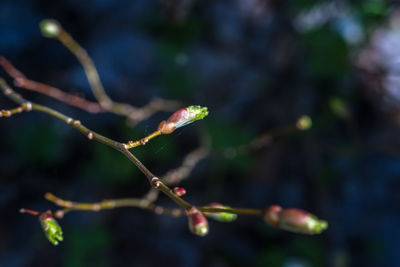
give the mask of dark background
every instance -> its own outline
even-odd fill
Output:
[[[200,1],[100,0],[28,1],[2,0],[0,4],[0,54],[9,58],[27,77],[94,99],[79,62],[59,43],[41,36],[38,25],[43,18],[55,18],[86,48],[97,66],[106,90],[114,100],[142,106],[155,97],[180,100],[185,105],[197,104],[209,107],[210,115],[204,120],[183,128],[168,136],[160,137],[133,152],[156,174],[160,175],[179,165],[186,154],[199,145],[200,136],[206,132],[211,136],[212,146],[210,155],[198,164],[188,179],[181,184],[189,191],[186,199],[201,206],[215,200],[232,206],[264,208],[271,204],[301,208],[312,212],[329,221],[329,229],[321,235],[305,236],[272,229],[258,218],[242,216],[229,225],[210,221],[210,233],[203,238],[192,235],[187,228],[187,221],[132,208],[126,208],[100,212],[72,212],[60,221],[66,240],[54,248],[45,238],[35,217],[17,213],[21,207],[43,210],[56,208],[42,197],[46,191],[67,199],[90,202],[108,198],[139,197],[149,190],[145,177],[119,153],[103,145],[89,141],[79,133],[51,117],[35,112],[0,119],[0,266],[283,266],[287,267],[330,266],[395,266],[399,263],[400,217],[400,134],[400,14],[395,3],[379,0],[357,1],[301,1],[226,0]],[[159,113],[135,127],[129,126],[124,118],[111,114],[91,115],[35,93],[16,89],[29,99],[53,107],[80,120],[95,131],[120,141],[140,138],[154,130],[160,121],[168,117],[168,113]],[[313,118],[313,128],[308,131],[291,133],[274,139],[272,144],[256,151],[228,158],[220,153],[221,149],[248,143],[270,129],[294,123],[304,113]],[[1,95],[0,108],[11,108],[16,106]],[[162,195],[158,203],[171,207],[176,206]]]

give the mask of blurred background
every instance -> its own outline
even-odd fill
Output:
[[[178,130],[171,135],[159,137],[133,152],[156,174],[161,175],[180,165],[186,154],[198,147],[205,133],[212,143],[209,155],[197,164],[190,177],[180,184],[188,191],[186,199],[195,204],[202,205],[215,201],[238,207],[264,208],[272,204],[305,209],[328,221],[329,229],[319,236],[304,236],[270,228],[260,218],[241,216],[234,223],[226,224],[210,221],[210,232],[204,239],[193,235],[188,230],[186,218],[174,218],[133,208],[124,208],[99,212],[72,212],[59,221],[64,231],[65,240],[56,248],[45,239],[36,217],[18,213],[21,207],[44,211],[57,208],[42,197],[48,191],[65,199],[90,202],[113,198],[140,197],[147,192],[149,186],[144,176],[119,153],[103,145],[89,141],[75,130],[43,114],[31,112],[0,119],[0,266],[273,266],[296,267],[327,266],[396,266],[400,259],[400,9],[394,1],[372,0],[359,1],[275,0],[215,0],[211,1],[177,0],[22,1],[2,0],[0,4],[0,54],[5,56],[30,78],[94,100],[82,68],[75,57],[57,41],[42,37],[37,24],[44,18],[56,18],[87,50],[95,62],[107,92],[115,101],[126,102],[140,107],[157,97],[181,101],[182,106],[195,104],[209,107],[210,115],[204,120]],[[90,114],[41,95],[21,89],[15,89],[27,98],[52,107],[80,120],[88,127],[111,138],[122,141],[140,138],[152,132],[170,114],[162,111],[135,126],[130,125],[125,118],[111,114]],[[233,147],[247,144],[265,132],[290,125],[305,113],[312,118],[313,126],[309,131],[282,131],[259,148],[245,153],[224,153]],[[0,95],[0,108],[12,108],[16,105]],[[169,207],[176,206],[162,195],[157,203]],[[2,70],[0,75],[12,82]]]

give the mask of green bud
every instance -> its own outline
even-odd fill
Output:
[[[44,19],[46,20],[42,20],[39,25],[42,33],[45,37],[52,38],[54,38],[58,36],[61,31],[61,27],[59,23],[55,20],[51,19]]]
[[[225,212],[205,212],[205,215],[210,218],[220,222],[232,222],[236,220],[237,218],[237,214]],[[228,209],[232,207],[221,205],[223,204],[217,203],[212,203],[207,207],[213,208],[217,208]]]
[[[47,239],[55,246],[59,244],[59,242],[63,241],[63,233],[61,228],[57,222],[52,215],[51,211],[50,210],[40,214],[39,219],[40,222],[45,235],[46,235]]]
[[[186,108],[189,113],[188,122],[186,122],[183,126],[187,124],[191,123],[197,120],[203,119],[204,117],[208,115],[208,109],[207,107],[195,106],[190,106]],[[181,127],[181,126],[177,126],[177,128]]]
[[[296,127],[300,130],[309,130],[312,126],[312,121],[310,117],[306,115],[303,115],[298,119],[296,123]]]

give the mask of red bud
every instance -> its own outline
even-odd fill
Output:
[[[189,221],[189,228],[192,233],[196,235],[203,236],[204,236],[208,233],[209,229],[208,222],[206,218],[203,213],[198,210],[198,209],[194,207],[187,212],[187,213]]]
[[[186,190],[184,188],[180,187],[175,187],[173,190],[176,195],[178,196],[182,196],[186,194]]]

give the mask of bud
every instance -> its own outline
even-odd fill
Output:
[[[287,209],[283,209],[279,206],[274,205],[269,207],[265,212],[264,217],[265,221],[270,225],[275,227],[294,232],[306,234],[319,234],[328,228],[328,224],[325,220],[320,220],[314,215],[306,211],[299,209],[291,208]]]
[[[174,194],[180,197],[181,196],[185,195],[186,194],[186,190],[184,188],[180,187],[175,187],[173,190]]]
[[[45,19],[40,22],[39,26],[43,35],[46,37],[50,38],[54,38],[58,36],[61,31],[61,27],[59,23],[55,20],[51,19]]]
[[[198,210],[198,209],[194,207],[187,212],[189,223],[189,228],[192,233],[199,236],[204,236],[208,233],[209,229],[208,222],[206,218],[203,213]]]
[[[303,115],[298,119],[296,123],[296,127],[300,130],[308,130],[310,129],[312,125],[312,121],[310,117],[306,115]]]
[[[282,210],[282,208],[280,206],[276,205],[272,205],[268,207],[264,214],[264,218],[267,223],[272,226],[277,226],[277,225],[279,221],[279,214]]]
[[[53,217],[51,212],[50,210],[40,214],[39,219],[40,222],[43,230],[48,240],[55,246],[59,244],[59,242],[63,241],[63,235],[62,230],[58,223],[57,222]]]
[[[182,127],[191,123],[197,120],[203,119],[204,117],[208,115],[208,111],[207,107],[195,106],[191,106],[184,108],[180,109],[174,113],[169,117],[167,121],[163,121],[159,124],[158,129],[162,134],[168,134],[172,133],[175,129]]]
[[[339,117],[343,118],[348,116],[349,114],[350,113],[346,104],[341,98],[337,97],[331,97],[329,100],[329,104],[331,109],[333,113]]]
[[[210,218],[220,222],[231,222],[236,220],[237,219],[237,215],[233,213],[225,212],[205,212],[205,215]],[[228,209],[232,207],[221,205],[223,204],[217,203],[212,203],[207,206],[208,207],[213,208],[217,208]]]

